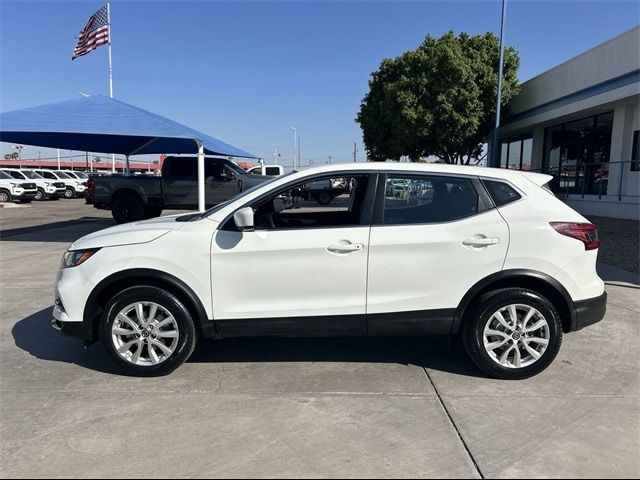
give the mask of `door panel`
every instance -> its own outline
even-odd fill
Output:
[[[272,230],[258,230],[251,232],[239,232],[220,230],[215,234],[212,244],[212,274],[214,319],[219,320],[269,318],[296,318],[344,315],[353,315],[359,322],[351,327],[356,333],[364,333],[364,315],[366,307],[366,286],[368,243],[370,227],[366,226]]]
[[[464,295],[477,281],[502,269],[508,248],[509,236],[507,225],[495,208],[480,214],[452,222],[417,225],[374,226],[371,232],[368,283],[368,296],[367,313],[378,313],[456,308]]]

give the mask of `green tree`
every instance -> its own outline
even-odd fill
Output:
[[[384,59],[377,71],[372,74],[369,84],[370,89],[362,101],[356,120],[361,125],[365,145],[370,160],[381,161],[408,156],[413,162],[429,156],[436,156],[448,163],[467,163],[481,156],[483,140],[491,133],[495,117],[495,101],[497,89],[499,54],[499,39],[492,33],[473,36],[463,33],[458,36],[450,32],[437,39],[428,35],[420,46],[393,59]],[[505,106],[518,91],[517,71],[519,66],[519,55],[512,46],[505,49],[502,102]]]

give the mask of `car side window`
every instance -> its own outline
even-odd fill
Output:
[[[179,178],[184,179],[195,180],[197,177],[197,163],[196,159],[187,157],[173,157],[171,161],[169,170],[170,176]]]
[[[208,183],[213,180],[219,182],[227,182],[235,179],[236,173],[231,162],[220,159],[205,159],[205,179]]]
[[[350,175],[349,176],[320,178],[299,183],[278,192],[252,206],[255,214],[254,223],[257,229],[282,229],[323,228],[360,225],[364,201],[367,190],[369,175]]]
[[[493,201],[497,208],[520,199],[521,195],[516,190],[506,183],[498,181],[486,180],[482,180]]]
[[[463,178],[428,175],[387,175],[385,190],[383,217],[383,225],[427,224],[452,221],[467,217],[478,213],[478,195],[471,180]]]

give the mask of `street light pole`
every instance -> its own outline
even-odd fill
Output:
[[[506,18],[506,0],[502,0],[502,11],[500,35],[500,50],[499,61],[498,84],[496,106],[496,112],[495,125],[492,146],[492,151],[490,167],[500,167],[499,153],[500,149],[499,143],[500,141],[499,129],[500,125],[501,103],[502,89],[503,65],[504,61],[504,34]]]
[[[17,150],[19,163],[19,168],[22,169],[21,158],[21,151],[24,147],[21,145],[14,145],[13,148],[15,148]]]
[[[294,133],[294,145],[293,164],[293,168],[295,171],[298,160],[297,157],[298,146],[297,133],[297,128],[295,127],[291,127],[291,129]]]

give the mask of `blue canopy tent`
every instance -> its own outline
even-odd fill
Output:
[[[253,155],[203,133],[161,116],[126,103],[99,94],[0,114],[0,141],[46,147],[120,154],[127,156],[141,154],[198,154],[198,174],[199,208],[202,212],[205,208],[204,185],[204,154],[248,158],[258,158]]]

